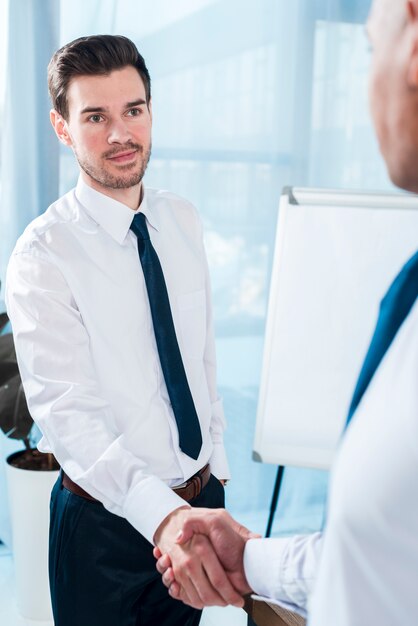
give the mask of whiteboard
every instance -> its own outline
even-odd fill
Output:
[[[253,456],[254,460],[276,464],[329,469],[342,433],[355,384],[376,323],[380,301],[400,269],[418,248],[418,196],[396,194],[370,194],[325,190],[286,188],[281,196],[270,291]]]

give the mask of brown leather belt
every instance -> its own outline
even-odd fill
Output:
[[[207,464],[187,481],[182,487],[177,487],[173,488],[173,491],[182,498],[187,501],[190,501],[197,497],[208,483],[211,475],[210,465]]]
[[[183,499],[187,501],[190,501],[197,497],[208,483],[211,473],[209,464],[208,464],[188,480],[183,486],[174,488],[173,491]],[[62,486],[76,495],[84,498],[90,501],[98,503],[99,501],[93,497],[68,477],[63,470],[61,470],[62,476]]]

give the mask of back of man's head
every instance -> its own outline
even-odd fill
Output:
[[[410,191],[418,192],[418,6],[418,0],[374,0],[368,22],[368,33],[373,49],[370,76],[370,100],[372,113],[381,151],[386,162],[392,181],[398,186]]]
[[[68,119],[69,113],[67,95],[69,85],[73,77],[87,75],[106,75],[130,65],[136,68],[144,84],[147,103],[149,103],[151,95],[151,79],[144,60],[134,43],[128,37],[109,35],[95,35],[79,38],[65,45],[54,54],[48,66],[48,86],[53,107],[64,119]]]

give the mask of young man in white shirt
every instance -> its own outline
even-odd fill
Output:
[[[81,169],[77,187],[58,200],[26,229],[13,252],[7,273],[6,302],[12,323],[20,370],[30,410],[43,435],[39,449],[54,452],[63,472],[53,491],[51,505],[50,578],[55,626],[195,625],[200,622],[200,612],[171,600],[155,569],[151,543],[171,552],[181,568],[183,554],[173,541],[193,506],[223,507],[224,499],[223,481],[230,476],[223,443],[224,419],[221,401],[217,395],[210,287],[200,221],[192,204],[169,192],[145,189],[142,180],[150,156],[152,116],[150,78],[144,60],[133,43],[125,37],[103,36],[82,37],[58,50],[47,69],[52,106],[51,121],[59,140],[73,150]],[[197,559],[191,577],[197,587],[214,575],[222,582],[222,602],[243,603],[227,579],[208,541],[205,565]]]
[[[255,592],[309,613],[309,626],[416,625],[418,612],[417,576],[418,572],[418,499],[416,485],[418,470],[418,251],[402,269],[382,302],[378,324],[354,394],[349,416],[350,422],[332,472],[328,512],[324,534],[274,539],[248,539],[248,533],[223,511],[197,511],[185,523],[180,541],[189,559],[193,561],[193,541],[200,533],[210,538],[233,585],[244,593]],[[405,190],[418,193],[418,0],[374,0],[367,28],[373,50],[370,83],[371,108],[382,154],[385,158],[392,181]],[[156,549],[159,570],[172,595],[192,604],[196,600],[186,579],[175,563]],[[211,601],[211,589],[204,588],[193,606],[202,606]]]

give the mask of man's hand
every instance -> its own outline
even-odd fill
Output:
[[[192,543],[199,537],[205,536],[209,539],[220,562],[234,588],[242,595],[252,592],[246,579],[243,567],[243,554],[246,541],[251,538],[259,537],[238,523],[223,509],[192,509],[188,513],[175,542],[184,549],[190,548],[193,552]],[[162,575],[164,584],[169,588],[170,595],[189,604],[187,596],[187,589],[183,588],[170,554],[156,548],[153,555],[158,559],[157,569]]]
[[[185,545],[181,545],[177,539],[181,530],[194,527],[187,524],[189,516],[195,511],[186,505],[175,510],[161,523],[154,536],[154,540],[157,546],[158,554],[164,553],[169,560],[171,571],[182,591],[178,597],[191,606],[198,609],[213,605],[224,606],[231,604],[241,607],[243,606],[243,600],[240,593],[234,588],[220,563],[218,558],[208,538],[202,534],[196,534],[191,530],[188,538],[184,541]],[[170,589],[170,594],[175,597]]]

